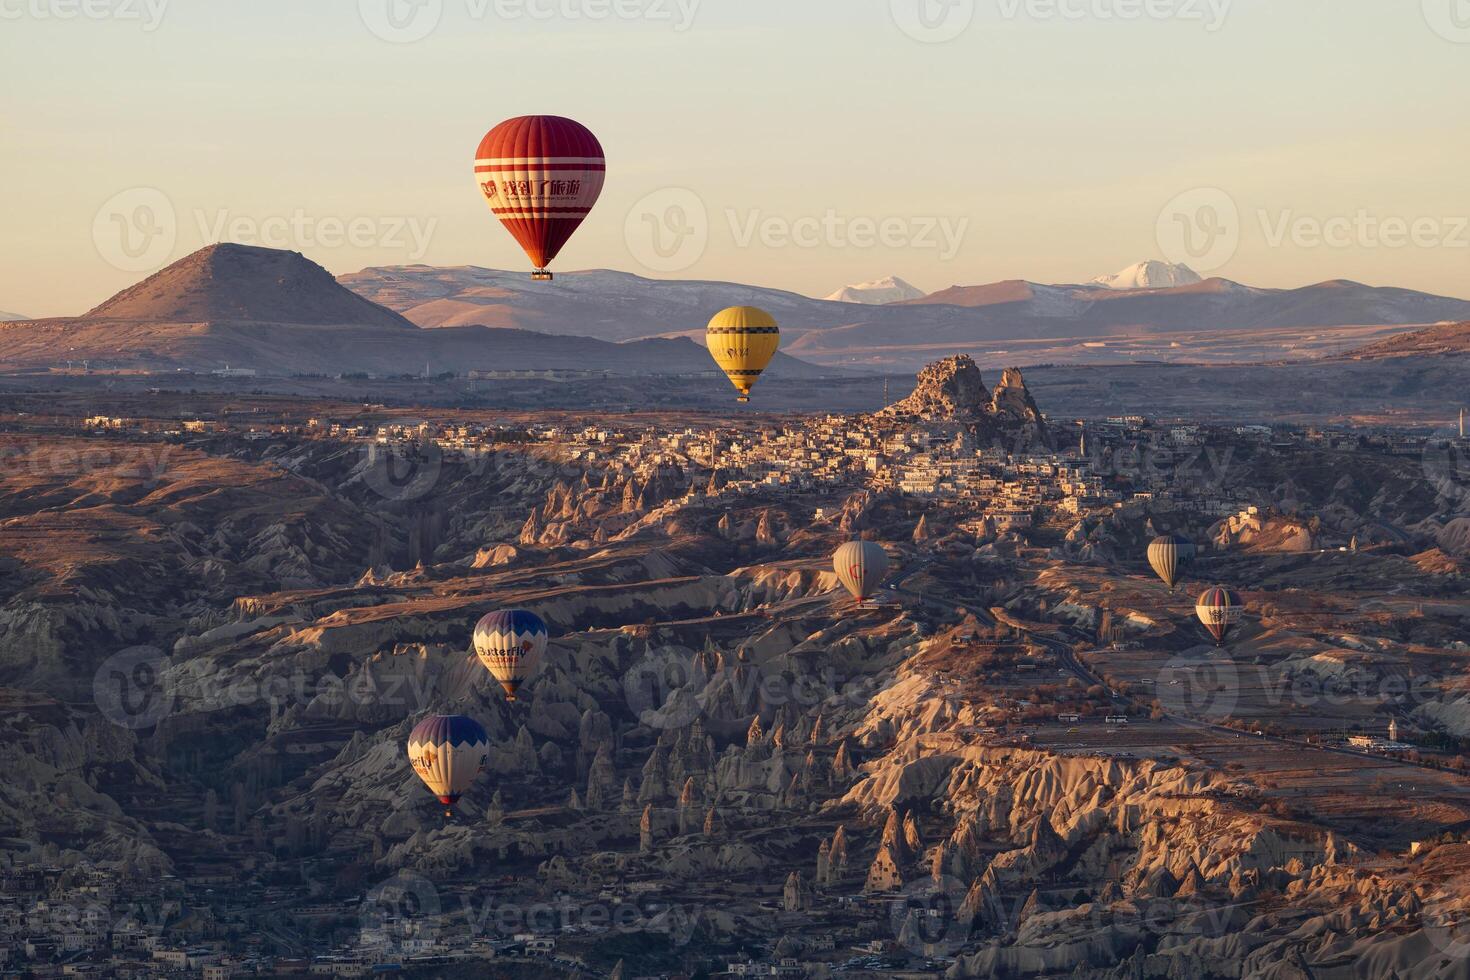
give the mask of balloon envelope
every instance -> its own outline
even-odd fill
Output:
[[[1206,590],[1197,601],[1196,611],[1200,620],[1219,645],[1223,644],[1242,617],[1244,604],[1240,596],[1232,590],[1222,586],[1217,586]]]
[[[1151,565],[1160,578],[1172,589],[1177,585],[1183,568],[1192,560],[1196,552],[1195,545],[1188,539],[1178,535],[1166,535],[1155,539],[1148,547],[1148,557]]]
[[[868,599],[888,575],[889,561],[885,550],[875,542],[855,541],[841,546],[834,555],[834,569],[841,583],[860,601]]]
[[[475,168],[476,182],[494,214],[525,251],[540,276],[585,219],[600,196],[605,181],[606,163],[601,144],[587,128],[571,119],[554,116],[522,116],[500,123],[483,138],[476,153]]]
[[[780,333],[777,322],[769,313],[754,307],[732,307],[715,315],[707,326],[707,347],[717,363],[740,393],[740,401],[748,401],[751,390],[779,349]]]
[[[474,629],[473,642],[480,661],[502,686],[509,700],[515,701],[521,684],[534,671],[545,651],[549,637],[547,626],[539,616],[524,610],[509,610],[490,613],[481,619]]]
[[[467,717],[438,715],[426,718],[414,728],[408,739],[407,752],[414,770],[442,804],[451,805],[457,802],[483,771],[489,747],[488,737],[481,724]]]

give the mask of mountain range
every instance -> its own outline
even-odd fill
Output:
[[[202,249],[132,286],[81,316],[0,323],[0,362],[13,370],[38,370],[84,361],[94,370],[212,370],[231,365],[274,375],[529,370],[604,371],[626,375],[707,373],[713,369],[702,340],[711,313],[740,304],[769,310],[782,325],[782,352],[770,368],[774,376],[814,377],[847,368],[895,372],[961,352],[987,367],[1053,363],[1100,364],[1147,360],[1207,363],[1294,359],[1357,348],[1421,325],[1470,320],[1470,302],[1401,289],[1375,287],[1339,280],[1293,289],[1263,289],[1216,278],[1198,280],[1189,268],[1148,261],[1090,284],[1049,285],[1017,280],[951,288],[878,306],[866,302],[908,286],[896,277],[849,288],[862,302],[821,301],[783,290],[712,281],[660,281],[608,270],[562,273],[554,282],[535,283],[523,274],[468,267],[373,267],[338,279],[297,253],[222,243]]]
[[[325,270],[298,253],[224,243],[203,248],[116,295],[80,317],[0,323],[0,362],[12,370],[41,370],[85,362],[92,371],[206,371],[232,366],[274,375],[369,373],[378,375],[511,370],[603,371],[627,375],[715,373],[706,348],[685,338],[649,338],[630,343],[616,343],[560,331],[553,335],[508,326],[476,325],[424,330],[403,316],[343,287]],[[769,370],[774,376],[815,377],[833,373],[780,354]]]
[[[407,266],[372,268],[340,278],[344,285],[428,328],[481,323],[555,333],[575,333],[612,341],[675,336],[699,338],[711,314],[730,305],[755,305],[770,311],[782,325],[783,351],[816,364],[906,370],[954,352],[1014,358],[1025,352],[1028,362],[1078,360],[1120,338],[1146,339],[1150,358],[1189,360],[1196,337],[1217,338],[1231,332],[1286,331],[1241,360],[1273,355],[1318,341],[1325,328],[1413,326],[1470,319],[1470,302],[1402,289],[1376,287],[1340,280],[1291,289],[1257,288],[1218,278],[1159,288],[1123,288],[1128,281],[1183,280],[1193,274],[1186,268],[1143,263],[1103,284],[1048,285],[1022,280],[953,287],[922,297],[878,306],[813,299],[788,291],[712,281],[662,281],[606,270],[563,273],[552,283],[531,283],[524,275],[472,267]],[[1377,337],[1354,333],[1337,346],[1354,346]]]

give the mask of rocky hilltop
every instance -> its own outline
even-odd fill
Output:
[[[180,323],[249,322],[323,325],[369,325],[410,330],[416,326],[395,312],[367,300],[337,283],[330,273],[298,252],[224,243],[204,247],[117,294],[87,313],[84,318]]]
[[[1019,368],[1006,369],[993,392],[985,384],[980,370],[969,355],[956,355],[929,365],[919,373],[913,394],[876,414],[876,418],[883,420],[963,425],[983,441],[1003,440],[1018,441],[1026,447],[1050,445],[1050,439],[1044,417],[1027,387]]]

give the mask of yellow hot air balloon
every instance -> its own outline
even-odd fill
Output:
[[[740,392],[739,402],[748,402],[751,390],[761,374],[774,357],[779,347],[780,333],[778,325],[771,315],[755,307],[733,307],[716,314],[707,327],[707,345],[716,362]]]

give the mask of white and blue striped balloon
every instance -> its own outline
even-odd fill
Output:
[[[535,670],[545,652],[549,638],[547,626],[539,616],[524,610],[508,610],[491,613],[481,619],[474,629],[473,642],[480,661],[505,690],[508,700],[515,701],[520,686]]]
[[[412,768],[442,803],[450,807],[459,800],[483,771],[489,748],[489,739],[483,727],[473,719],[463,716],[436,715],[426,718],[415,727],[409,737],[407,749]]]

